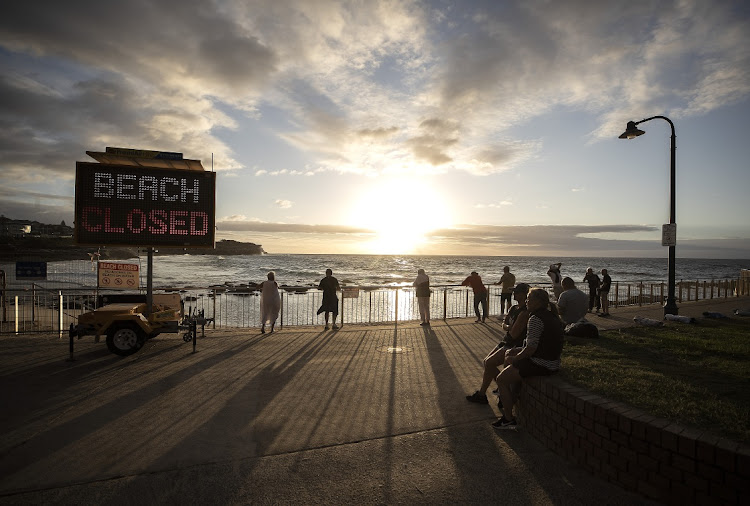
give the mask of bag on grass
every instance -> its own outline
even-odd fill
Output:
[[[569,336],[575,337],[592,338],[599,338],[599,333],[598,328],[592,323],[585,321],[578,321],[570,324],[566,326],[564,333]]]

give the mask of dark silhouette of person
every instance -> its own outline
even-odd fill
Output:
[[[329,314],[333,314],[333,330],[340,328],[336,325],[336,321],[338,313],[338,302],[337,291],[341,291],[338,280],[332,276],[332,271],[330,268],[326,270],[326,275],[320,282],[318,288],[323,292],[323,296],[321,305],[317,312],[318,315],[324,312],[325,324],[325,330],[329,330]]]
[[[470,276],[465,279],[462,283],[462,286],[471,286],[474,294],[474,310],[477,318],[476,322],[484,322],[486,319],[488,311],[487,290],[483,283],[481,278],[476,271],[473,271]],[[481,303],[483,314],[480,314],[479,307]]]

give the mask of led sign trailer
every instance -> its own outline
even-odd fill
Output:
[[[76,162],[75,223],[76,242],[80,244],[179,247],[214,247],[215,235],[215,172],[181,170]]]

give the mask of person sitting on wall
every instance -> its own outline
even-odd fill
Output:
[[[511,306],[503,322],[503,329],[507,332],[505,338],[485,357],[482,382],[479,390],[466,397],[467,401],[482,404],[488,404],[486,390],[498,374],[504,363],[506,351],[522,344],[526,333],[526,327],[529,315],[526,306],[526,298],[529,291],[529,284],[519,283],[513,290],[513,295],[518,304]]]
[[[588,297],[585,293],[577,288],[573,279],[569,277],[565,277],[562,281],[563,292],[558,299],[557,304],[561,320],[567,325],[577,322],[584,319],[587,313]]]
[[[520,383],[522,379],[534,376],[546,376],[556,373],[559,369],[564,337],[562,324],[555,305],[550,303],[550,296],[544,289],[534,288],[529,293],[527,299],[527,309],[530,313],[527,325],[527,331],[523,346],[506,351],[505,367],[496,378],[500,400],[503,406],[503,416],[491,425],[498,429],[516,428],[517,423],[512,413],[514,401],[511,388]]]

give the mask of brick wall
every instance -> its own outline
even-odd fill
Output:
[[[518,416],[522,427],[547,447],[597,476],[652,499],[667,503],[712,504],[748,504],[750,500],[750,446],[717,437],[707,432],[684,427],[570,385],[554,376],[527,379],[521,391],[518,406]]]

